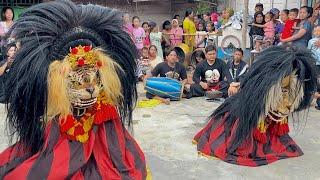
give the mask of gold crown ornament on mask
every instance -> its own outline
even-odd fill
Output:
[[[102,62],[98,59],[97,59],[94,51],[93,50],[91,45],[89,46],[83,46],[79,45],[79,46],[72,48],[70,48],[70,52],[68,55],[68,59],[72,69],[77,69],[83,67],[98,67],[98,68],[102,66]]]

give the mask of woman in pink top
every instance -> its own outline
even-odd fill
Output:
[[[183,30],[180,26],[179,28],[179,23],[177,19],[173,19],[172,21],[172,25],[170,40],[172,46],[175,46],[181,43],[182,43],[183,35]]]

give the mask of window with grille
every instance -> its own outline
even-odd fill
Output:
[[[29,6],[40,3],[44,0],[0,0],[0,6]]]

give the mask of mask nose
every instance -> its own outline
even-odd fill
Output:
[[[86,91],[92,95],[95,89],[94,87],[90,86],[91,87],[87,87],[86,90]]]

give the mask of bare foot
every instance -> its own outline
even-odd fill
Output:
[[[162,102],[166,104],[166,105],[170,105],[170,99],[168,97],[166,100],[165,98]]]

